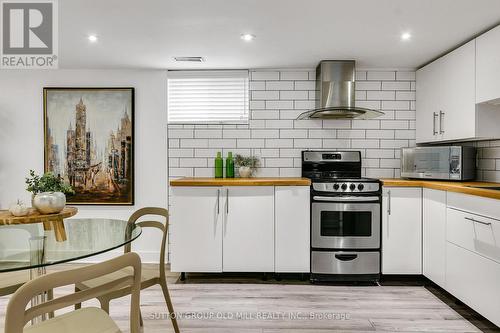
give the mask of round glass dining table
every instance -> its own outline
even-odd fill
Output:
[[[27,269],[34,270],[44,270],[47,266],[74,261],[104,253],[128,244],[140,236],[141,228],[124,220],[93,218],[86,219],[78,218],[63,220],[67,238],[65,241],[56,241],[53,229],[44,231],[42,224],[16,225],[0,225],[0,273]],[[44,274],[43,272],[34,275]]]

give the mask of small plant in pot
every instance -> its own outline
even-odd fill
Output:
[[[75,193],[71,186],[64,183],[63,179],[59,176],[57,176],[50,172],[45,173],[41,176],[35,174],[34,170],[30,170],[30,177],[26,177],[27,191],[32,192],[32,206],[38,210],[41,214],[49,214],[58,213],[63,210],[66,203],[66,195],[70,195]]]
[[[234,162],[237,167],[238,165],[238,171],[241,178],[247,178],[252,177],[255,173],[260,163],[259,159],[254,156],[250,156],[246,157],[238,154],[235,157]]]

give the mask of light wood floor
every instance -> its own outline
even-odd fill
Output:
[[[280,332],[304,333],[353,332],[499,332],[491,323],[479,318],[469,308],[458,305],[460,314],[445,303],[451,300],[445,295],[422,286],[400,285],[364,286],[336,285],[337,286],[313,285],[295,280],[273,281],[262,282],[259,277],[242,278],[226,277],[194,277],[183,283],[177,280],[177,275],[169,274],[169,286],[175,310],[182,315],[192,317],[179,319],[181,331],[194,333],[211,332],[273,333]],[[141,293],[142,312],[144,318],[145,332],[173,332],[169,321],[166,317],[166,308],[160,288],[153,287]],[[111,303],[111,315],[117,322],[124,332],[128,332],[128,299],[124,298]],[[3,328],[5,307],[9,297],[1,297],[0,302],[0,324]],[[71,288],[62,288],[55,291],[56,296],[71,292]],[[207,318],[210,314],[227,318]],[[468,321],[462,315],[475,320]],[[321,316],[333,316],[333,318],[321,318]],[[89,301],[88,305],[98,303]],[[192,316],[203,317],[198,319]]]

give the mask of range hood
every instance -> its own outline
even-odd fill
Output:
[[[316,70],[316,105],[315,109],[304,112],[298,116],[297,120],[306,119],[369,119],[378,117],[385,114],[380,111],[355,106],[355,61],[347,61],[325,60],[319,63]]]

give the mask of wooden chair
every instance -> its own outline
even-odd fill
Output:
[[[161,286],[171,321],[176,333],[180,333],[177,321],[175,317],[174,310],[168,290],[165,271],[165,254],[168,231],[168,212],[165,208],[147,207],[138,210],[132,214],[128,221],[129,224],[138,224],[141,228],[152,227],[161,230],[163,234],[161,244],[159,266],[151,267],[143,266],[141,280],[141,290],[158,284]],[[107,283],[113,279],[117,279],[128,272],[122,271],[105,277],[81,282],[75,284],[75,291],[85,290],[89,288],[96,287]],[[119,288],[97,298],[101,304],[101,308],[109,314],[109,304],[111,300],[123,297],[130,293],[130,289],[124,288]],[[136,222],[145,215],[154,215],[161,216],[165,221],[164,223],[157,221],[144,221]],[[130,252],[131,248],[129,243],[125,248],[125,253]],[[140,316],[140,324],[143,325],[142,316]]]
[[[105,293],[110,289],[126,287],[131,289],[130,326],[130,333],[136,333],[140,331],[139,317],[141,262],[139,256],[134,253],[128,253],[119,257],[97,264],[76,269],[52,273],[41,276],[25,284],[15,292],[8,303],[5,321],[5,332],[12,333],[116,333],[121,332],[116,324],[104,310],[94,307],[87,307],[72,311],[24,328],[27,322],[34,318],[99,296]],[[26,309],[32,298],[54,288],[70,285],[83,281],[100,277],[128,267],[132,269],[130,274],[101,286],[72,294],[59,297],[31,307]]]

